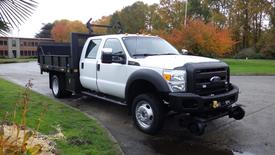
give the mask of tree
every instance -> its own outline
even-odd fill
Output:
[[[205,24],[202,20],[198,19],[194,20],[189,21],[186,27],[182,26],[178,28],[173,29],[171,34],[162,35],[162,37],[166,38],[166,39],[179,49],[183,48],[187,49],[193,53],[199,55],[209,56],[211,57],[218,56],[222,56],[230,54],[232,50],[232,48],[235,43],[231,37],[231,31],[227,28],[220,29],[220,28],[211,23],[207,23]]]
[[[104,25],[110,25],[112,16],[102,16],[101,18],[93,22],[93,24]],[[109,29],[105,28],[94,27],[93,29],[95,33],[100,34],[105,34],[109,31],[107,30]]]
[[[113,25],[117,23],[118,21],[122,24],[124,31],[124,32],[131,33],[140,33],[148,30],[147,29],[146,25],[147,21],[148,6],[142,2],[139,1],[130,6],[128,6],[124,8],[120,11],[115,12],[112,16],[111,21],[111,25]],[[110,31],[113,32],[115,31]]]
[[[165,31],[169,31],[173,29],[174,28],[176,28],[182,24],[184,20],[184,7],[185,5],[182,1],[178,0],[160,0],[160,3],[159,14],[164,23],[166,23],[165,27]]]
[[[270,26],[273,28],[275,28],[275,0],[273,0],[272,3],[272,8],[269,14],[270,14]]]
[[[21,24],[28,18],[37,6],[37,2],[33,0],[1,0],[0,3],[0,34],[5,35],[8,31],[9,33],[10,28],[18,27]]]
[[[43,24],[42,28],[41,28],[40,32],[35,35],[36,38],[51,38],[51,31],[54,25],[53,23],[46,23],[48,24]]]
[[[188,14],[191,17],[189,18],[195,19],[199,19],[204,21],[207,22],[211,19],[211,12],[209,8],[209,2],[206,0],[192,0],[188,1],[188,7],[189,5]]]
[[[63,20],[59,20],[54,22],[54,25],[51,31],[51,35],[53,39],[57,42],[69,42],[70,40],[71,32],[78,32],[87,33],[88,31],[85,25],[81,22],[76,20],[77,21],[71,21],[64,19]]]
[[[149,6],[147,16],[147,20],[146,24],[147,30],[148,32],[152,32],[160,30],[164,30],[165,29],[167,25],[160,14],[160,6],[157,4],[153,4]]]

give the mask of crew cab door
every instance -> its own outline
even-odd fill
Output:
[[[124,98],[124,94],[126,83],[127,75],[126,64],[118,63],[102,63],[100,58],[98,64],[97,78],[98,90],[103,93],[122,98]],[[106,39],[103,48],[111,48],[113,54],[120,53],[124,54],[125,56],[125,52],[119,39]],[[125,58],[126,60],[126,55]]]
[[[82,54],[80,62],[80,81],[83,87],[84,87],[91,90],[96,91],[98,90],[97,85],[97,68],[96,70],[97,64],[97,56],[98,50],[102,40],[100,39],[91,39],[86,47],[86,51],[82,51]],[[85,47],[83,48],[84,50],[85,48]]]

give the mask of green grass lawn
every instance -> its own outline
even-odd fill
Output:
[[[0,58],[0,64],[11,63],[21,63],[19,62],[23,63],[21,62],[37,61],[37,58]]]
[[[222,60],[228,64],[229,64],[231,73],[233,75],[275,75],[275,60],[257,60],[253,59],[249,60],[239,59],[224,59]]]
[[[118,144],[115,144],[110,138],[104,129],[94,120],[82,113],[62,104],[55,100],[31,91],[30,97],[29,108],[27,115],[27,126],[33,129],[35,129],[37,125],[37,121],[41,113],[45,108],[45,104],[49,105],[48,106],[48,110],[42,120],[39,132],[48,135],[56,133],[56,128],[58,125],[62,129],[62,133],[65,135],[66,139],[62,140],[56,140],[57,146],[58,151],[62,154],[67,155],[89,155],[100,154],[109,155],[119,154]],[[11,83],[4,80],[0,78],[0,121],[4,120],[7,111],[12,116],[16,102],[22,97],[22,93],[24,88]],[[16,122],[20,122],[21,118],[21,114],[17,112]],[[12,122],[11,117],[8,121]]]

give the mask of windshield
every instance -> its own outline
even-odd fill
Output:
[[[177,50],[165,40],[157,37],[147,37],[136,36],[132,37],[125,37],[124,36],[123,41],[129,53],[132,57],[145,56],[164,55],[177,55],[179,54]]]

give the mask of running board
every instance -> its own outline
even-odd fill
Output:
[[[104,100],[110,102],[121,105],[126,106],[126,104],[127,103],[123,102],[113,99],[102,96],[99,96],[99,95],[84,91],[81,92],[81,93],[89,96]]]

